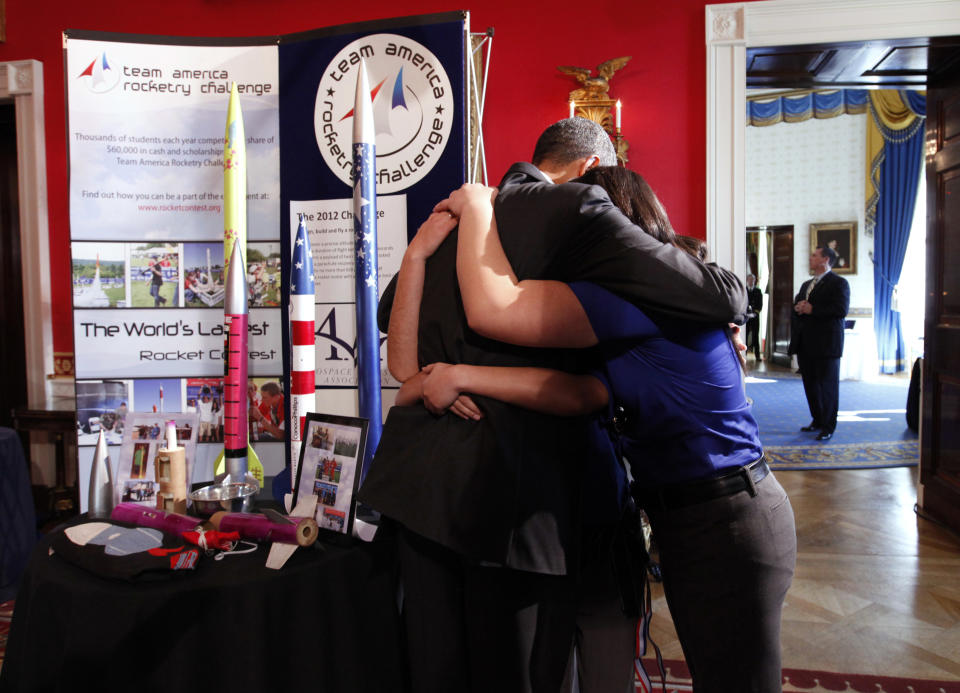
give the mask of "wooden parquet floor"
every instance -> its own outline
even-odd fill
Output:
[[[960,538],[913,512],[916,495],[916,468],[896,468],[872,470],[776,472],[789,496],[797,519],[798,558],[795,576],[785,603],[782,638],[784,667],[934,680],[960,681]],[[666,658],[683,659],[660,585],[654,584],[652,634]]]

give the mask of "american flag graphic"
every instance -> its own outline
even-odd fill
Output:
[[[359,416],[369,420],[368,437],[361,474],[361,481],[366,475],[370,460],[378,445],[382,430],[381,380],[380,365],[380,334],[376,319],[378,300],[378,274],[375,165],[376,161],[373,111],[365,63],[361,61],[359,67],[354,110],[353,145],[353,196],[356,266],[355,275],[356,299],[357,347],[356,355],[358,374]]]
[[[299,443],[302,439],[306,413],[316,412],[315,379],[315,287],[311,247],[304,220],[301,214],[292,254],[291,268],[290,305],[291,342],[292,350],[290,383],[291,403],[291,434],[294,482],[296,478],[296,466],[299,460]]]

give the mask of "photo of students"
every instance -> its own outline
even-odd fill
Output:
[[[183,244],[184,288],[184,307],[223,307],[224,291],[223,260],[223,242]]]
[[[174,307],[178,305],[179,289],[179,253],[177,245],[160,243],[135,244],[130,253],[130,306],[135,307]]]
[[[281,298],[280,287],[280,278],[281,256],[279,243],[247,243],[247,265],[248,303],[249,307],[276,307],[280,305]]]
[[[249,380],[248,391],[248,406],[251,439],[255,441],[283,441],[285,426],[284,401],[284,394],[279,380],[275,378],[254,378]]]
[[[189,409],[190,405],[199,415],[198,443],[223,443],[223,437],[221,425],[223,400],[223,380],[215,378],[188,378],[186,382],[186,395]]]

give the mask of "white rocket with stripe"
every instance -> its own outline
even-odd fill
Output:
[[[290,313],[292,356],[291,363],[291,441],[297,443],[302,440],[304,418],[307,413],[316,411],[315,382],[315,289],[311,248],[305,224],[301,215],[292,253],[290,297]],[[299,444],[292,451],[295,468],[299,455]]]

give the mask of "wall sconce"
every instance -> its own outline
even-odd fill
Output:
[[[592,69],[569,66],[558,66],[558,70],[573,77],[582,86],[570,92],[568,106],[569,117],[584,117],[600,124],[613,138],[619,165],[624,166],[628,160],[627,153],[630,144],[622,137],[621,128],[622,102],[609,98],[609,81],[615,72],[624,66],[631,58],[630,55],[606,61],[597,66],[598,76],[592,76]]]

